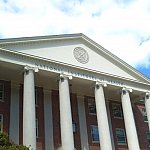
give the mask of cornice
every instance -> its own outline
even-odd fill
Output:
[[[124,78],[119,76],[115,76],[111,74],[101,72],[94,70],[89,69],[68,64],[56,61],[44,58],[32,55],[23,53],[21,52],[13,51],[8,49],[0,48],[0,54],[5,54],[3,55],[9,56],[14,59],[14,58],[20,60],[19,65],[23,65],[24,66],[28,64],[25,62],[31,63],[35,62],[34,63],[38,62],[39,63],[44,63],[45,61],[45,64],[52,63],[56,64],[56,66],[61,65],[59,66],[69,67],[75,69],[76,69],[90,73],[92,73],[98,75],[106,76],[107,78],[111,78],[123,80],[125,82],[130,82],[138,84],[141,84],[146,86],[150,86],[150,82],[148,83],[141,82],[136,80],[132,80],[127,78]],[[36,64],[32,65],[35,66],[35,65]]]

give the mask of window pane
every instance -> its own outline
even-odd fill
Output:
[[[0,101],[3,101],[4,99],[4,84],[0,83]]]
[[[91,129],[92,141],[95,142],[99,142],[99,136],[98,127],[93,125],[92,127],[91,125]]]
[[[147,132],[147,138],[148,144],[150,147],[150,132]]]
[[[126,140],[125,133],[124,129],[120,129],[118,128],[116,129],[116,133],[117,143],[120,144],[126,144]]]
[[[144,121],[148,122],[146,121],[148,121],[146,109],[144,108],[142,108],[142,112],[144,119]]]
[[[113,116],[118,118],[122,118],[122,112],[121,105],[119,104],[112,104]]]
[[[0,114],[0,132],[2,132],[3,128],[3,116],[4,115]]]
[[[90,114],[96,114],[96,107],[94,99],[88,99],[88,109]]]

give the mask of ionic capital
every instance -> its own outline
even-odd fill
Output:
[[[125,96],[125,94],[130,92],[131,94],[133,91],[133,89],[125,87],[122,88],[122,92]]]
[[[98,89],[100,86],[107,87],[107,83],[105,82],[96,81],[95,85],[96,86],[94,87]]]
[[[150,95],[150,92],[146,92],[145,97],[147,99],[149,99]]]
[[[64,81],[65,77],[66,78],[70,80],[72,80],[73,77],[70,75],[64,74],[60,74],[60,77],[59,75],[58,80]]]
[[[28,72],[29,70],[33,70],[34,72],[38,72],[39,71],[38,67],[32,67],[27,65],[23,68],[25,69],[23,70]]]

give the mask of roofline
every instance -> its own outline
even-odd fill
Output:
[[[25,37],[14,38],[0,39],[0,45],[3,44],[8,44],[19,43],[36,42],[40,40],[41,41],[45,41],[62,39],[66,38],[64,39],[72,39],[79,38],[84,39],[84,40],[89,42],[92,45],[98,48],[99,50],[100,48],[103,52],[104,53],[110,57],[111,58],[116,60],[114,61],[118,61],[117,62],[125,67],[136,74],[137,75],[143,78],[148,82],[150,82],[150,78],[147,77],[134,68],[130,65],[128,64],[124,61],[109,51],[96,42],[91,39],[82,33],[76,33],[74,34],[67,34],[53,35],[41,36]]]
[[[31,42],[36,41],[34,42],[41,40],[52,40],[61,39],[68,38],[66,39],[71,38],[76,38],[84,36],[87,37],[82,33],[77,33],[73,34],[68,34],[54,35],[39,36],[25,37],[10,38],[2,39],[0,39],[0,44],[4,44],[18,42],[16,43],[23,42],[29,42],[33,41]]]

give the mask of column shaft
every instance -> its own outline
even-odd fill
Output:
[[[60,78],[59,83],[59,91],[60,107],[60,119],[61,129],[61,133],[62,149],[65,150],[74,150],[74,141],[73,137],[72,122],[71,108],[70,101],[70,95],[69,91],[68,78],[66,77],[62,77],[64,78]]]
[[[136,129],[134,118],[132,108],[130,98],[129,93],[126,89],[126,91],[122,91],[122,105],[124,118],[126,133],[128,145],[129,150],[140,150],[139,145],[137,134]]]
[[[112,150],[112,147],[111,140],[109,127],[107,114],[105,101],[103,87],[100,85],[96,85],[95,88],[95,99],[96,103],[97,117],[99,131],[100,139],[100,146],[101,150]]]
[[[148,95],[146,95],[145,102],[145,106],[148,120],[149,130],[150,132],[150,96]]]
[[[24,85],[23,102],[23,144],[29,147],[33,150],[36,150],[36,135],[35,114],[35,93],[34,76],[34,71],[31,69],[27,70],[25,70],[24,75]]]

